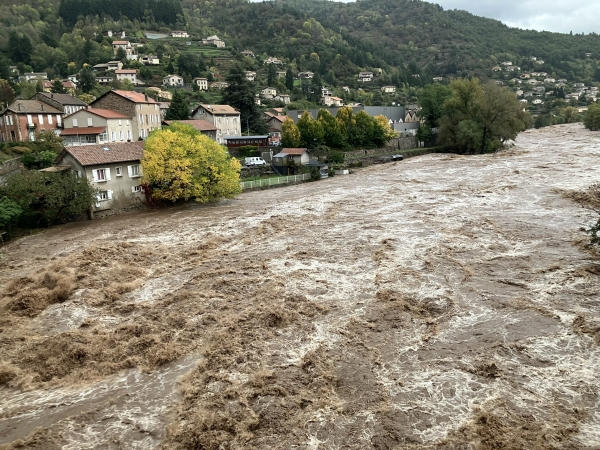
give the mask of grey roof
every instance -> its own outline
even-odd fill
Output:
[[[76,97],[69,94],[55,93],[50,93],[40,92],[39,94],[49,98],[55,101],[64,105],[80,106],[87,107],[87,103],[84,102]]]
[[[38,113],[36,114],[45,113],[61,114],[61,111],[50,106],[49,105],[37,100],[17,100],[6,109],[16,113],[29,114]]]

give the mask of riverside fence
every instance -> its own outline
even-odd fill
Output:
[[[290,184],[305,181],[310,179],[310,174],[303,174],[301,175],[296,175],[277,177],[273,177],[260,179],[256,180],[240,182],[242,190],[255,188],[272,186],[284,184]]]

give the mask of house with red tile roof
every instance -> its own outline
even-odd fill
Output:
[[[169,126],[175,122],[191,125],[191,126],[202,134],[207,136],[216,141],[218,128],[211,123],[205,120],[198,119],[198,120],[163,120],[163,126]]]
[[[159,103],[153,99],[144,94],[139,92],[119,90],[111,90],[100,97],[90,104],[90,107],[112,110],[130,118],[132,127],[132,140],[135,141],[139,139],[145,140],[152,130],[161,128],[161,113]]]
[[[77,146],[66,146],[55,161],[55,166],[68,167],[82,177],[88,179],[94,187],[98,189],[97,200],[93,208],[93,212],[102,211],[116,211],[145,204],[145,194],[141,184],[142,176],[142,169],[141,162],[144,152],[143,142],[111,142],[111,143]]]
[[[237,136],[241,135],[241,129],[240,112],[236,109],[228,105],[216,105],[200,104],[191,114],[191,119],[200,119],[208,121],[217,127],[217,143],[225,144],[227,136]]]
[[[133,139],[132,118],[118,112],[110,110],[98,108],[80,110],[63,118],[63,124],[64,128],[59,135],[64,138],[64,146],[73,146],[102,144],[112,142],[131,142]]]

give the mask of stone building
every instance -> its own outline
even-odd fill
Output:
[[[90,104],[91,107],[111,110],[131,118],[132,128],[132,140],[136,141],[139,139],[145,140],[152,130],[161,128],[161,113],[159,103],[142,93],[131,91],[111,90]]]

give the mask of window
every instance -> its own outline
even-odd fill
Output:
[[[141,110],[142,106],[141,104],[138,104],[138,109]]]
[[[129,129],[127,132],[127,140],[130,141],[131,141],[131,132]]]
[[[233,124],[236,125],[237,123],[237,118],[233,118]]]
[[[87,118],[87,125],[88,127],[92,127],[93,125],[93,118]]]
[[[217,124],[220,125],[221,123],[221,118],[218,118],[217,120]]]
[[[129,120],[126,120],[126,125],[129,126],[130,124]]]
[[[115,173],[117,177],[121,177],[122,175],[122,167],[120,166],[115,168]]]
[[[72,120],[72,126],[74,127],[78,127],[78,120],[74,118]]]
[[[61,120],[62,120],[60,115],[58,115],[56,116],[57,120],[57,124],[59,125],[61,124]]]
[[[96,169],[92,170],[93,181],[96,182],[101,182],[108,181],[111,179],[110,174],[110,169],[108,168],[104,168],[102,169]]]
[[[140,137],[144,138],[145,137],[144,133],[144,129],[141,129],[140,132]]]
[[[149,123],[148,116],[147,114],[145,118],[146,119],[146,123]]]
[[[97,139],[95,135],[83,135],[82,138],[83,143],[88,144],[95,144],[97,143]]]
[[[38,123],[41,125],[45,124],[44,123],[44,119],[42,114],[38,114]]]
[[[124,140],[124,136],[123,131],[119,131],[119,140],[122,141]]]
[[[99,141],[102,142],[106,142],[107,140],[107,134],[106,130],[101,133],[100,133],[99,137]]]
[[[139,117],[140,124],[141,124],[145,123],[143,121],[143,116],[144,115],[140,114]]]
[[[113,192],[111,190],[108,190],[104,191],[99,191],[97,195],[97,205],[98,207],[98,203],[103,201],[112,200],[113,196],[112,197]]]
[[[111,141],[114,142],[116,141],[116,134],[113,130],[111,133]]]
[[[118,121],[118,125],[121,126],[122,125],[122,121],[120,118]]]
[[[53,116],[51,115],[47,115],[48,124],[52,125],[53,123]]]
[[[130,165],[132,166],[128,166],[128,171],[130,179],[131,178],[136,178],[140,176],[140,169],[139,165]]]
[[[142,192],[142,186],[140,185],[136,185],[138,186],[133,186],[132,189],[132,193],[137,193]]]
[[[71,113],[71,108],[68,106],[66,106],[65,109],[65,114],[67,114],[67,115]]]
[[[27,120],[28,124],[32,124],[33,122],[32,117],[31,115],[27,115]]]

